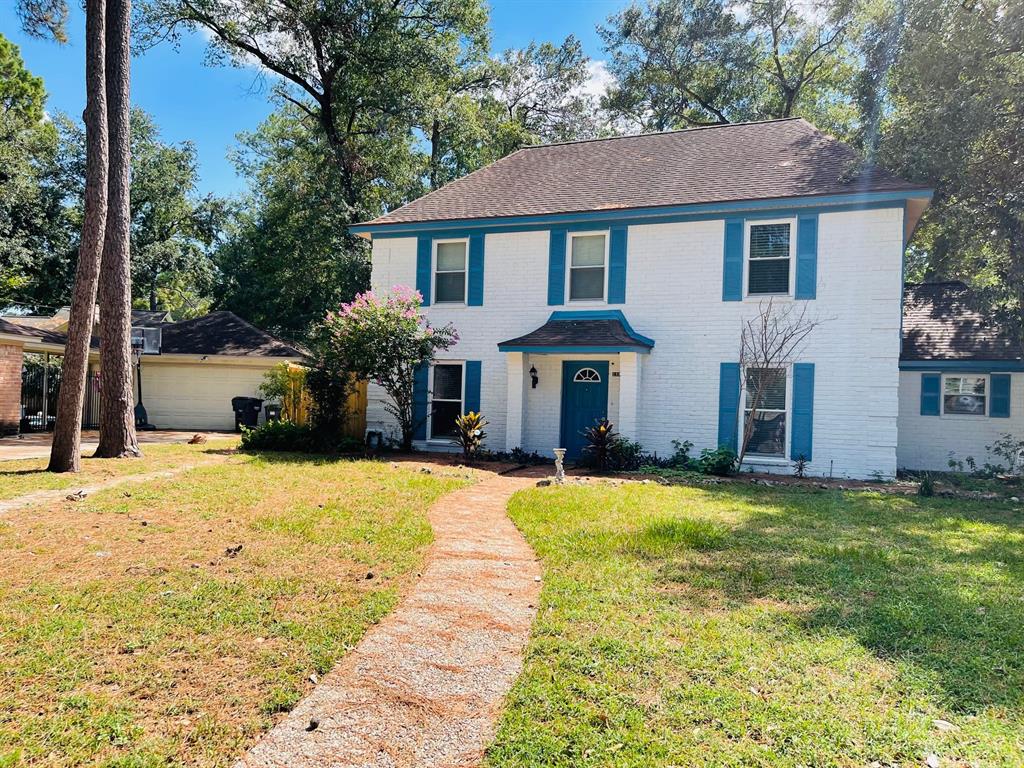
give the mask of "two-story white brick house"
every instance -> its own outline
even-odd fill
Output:
[[[696,449],[737,444],[743,413],[746,375],[766,375],[778,378],[747,453],[751,468],[788,470],[794,457],[805,455],[814,474],[857,477],[893,474],[897,467],[897,429],[904,248],[932,193],[859,162],[853,151],[800,118],[526,148],[356,229],[373,242],[372,288],[383,292],[398,284],[419,289],[432,324],[453,323],[462,335],[458,345],[417,378],[417,406],[425,421],[417,436],[420,447],[449,447],[454,414],[481,409],[490,423],[488,446],[549,452],[560,445],[579,455],[582,429],[607,415],[620,433],[663,455],[672,450],[672,440],[692,440]],[[813,314],[829,319],[810,336],[798,365],[775,372],[741,372],[738,363],[741,326],[770,295],[777,302],[807,302]],[[378,393],[371,388],[368,428],[394,433]]]

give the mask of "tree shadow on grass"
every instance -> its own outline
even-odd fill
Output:
[[[715,503],[745,510],[742,524],[731,529],[721,546],[707,556],[664,561],[659,572],[666,581],[686,582],[688,587],[739,604],[772,599],[806,607],[795,615],[804,632],[848,635],[879,658],[913,665],[938,686],[945,705],[955,712],[972,715],[987,707],[1000,707],[1017,712],[1024,710],[1024,517],[1002,504],[909,498],[857,492],[766,492],[760,489],[706,491]]]

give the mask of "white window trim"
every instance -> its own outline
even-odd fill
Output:
[[[460,402],[464,408],[466,391],[465,360],[435,360],[430,367],[430,386],[428,392],[427,442],[437,444],[449,445],[457,442],[452,438],[445,436],[433,437],[433,403],[435,399],[434,394],[434,370],[436,366],[458,365],[462,368]],[[439,399],[443,402],[457,402],[449,399]]]
[[[581,305],[590,304],[603,306],[607,304],[609,281],[610,230],[598,230],[594,231],[569,232],[566,247],[565,293],[567,304]],[[604,239],[604,277],[603,296],[599,299],[590,298],[586,299],[571,299],[572,250],[573,239],[578,237],[602,235]],[[588,267],[580,267],[585,270]]]
[[[787,297],[791,298],[795,295],[796,263],[797,217],[788,218],[744,220],[743,282],[743,295],[746,300],[759,301],[763,299],[774,297]],[[771,225],[772,224],[790,224],[788,292],[783,293],[750,293],[749,288],[750,240],[752,226]]]
[[[785,411],[786,420],[782,452],[778,454],[762,454],[748,451],[744,458],[744,464],[789,464],[788,454],[791,441],[792,417],[792,366],[776,367],[777,370],[783,370],[785,374]],[[747,392],[746,381],[746,369],[742,369],[741,374],[741,386],[737,445],[742,445],[746,413],[746,396]]]
[[[990,413],[991,393],[991,383],[989,374],[975,373],[943,373],[940,378],[940,414],[942,418],[957,420],[964,419],[975,421],[988,418]],[[945,383],[947,379],[961,379],[966,377],[975,378],[983,378],[985,382],[985,414],[947,413],[945,409]]]
[[[468,301],[469,242],[468,238],[433,239],[432,248],[432,270],[431,274],[433,298],[433,304],[457,306],[466,306]],[[439,272],[437,266],[438,245],[450,243],[465,243],[465,260],[463,272],[463,299],[459,301],[440,301],[437,297],[437,276]],[[458,271],[452,270],[446,270],[440,274],[451,274]]]

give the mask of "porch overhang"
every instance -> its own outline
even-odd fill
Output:
[[[655,344],[654,340],[636,333],[620,310],[597,310],[593,311],[554,311],[544,325],[525,335],[499,343],[497,348],[502,352],[522,352],[536,354],[610,354],[625,352],[649,353]]]

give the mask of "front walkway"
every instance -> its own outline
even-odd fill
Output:
[[[478,765],[492,736],[503,699],[522,666],[523,652],[537,608],[541,571],[533,552],[504,512],[511,493],[536,481],[489,475],[479,483],[441,498],[428,513],[436,537],[422,578],[396,608],[357,645],[319,685],[238,764],[239,768],[445,767]]]
[[[49,457],[52,433],[30,433],[19,437],[15,436],[0,438],[0,461]],[[198,431],[162,430],[140,431],[138,437],[140,445],[176,443],[184,443],[195,435]],[[82,452],[87,455],[92,453],[98,445],[98,430],[82,430]],[[240,435],[230,432],[204,432],[208,439],[219,439],[223,438],[238,439]]]

